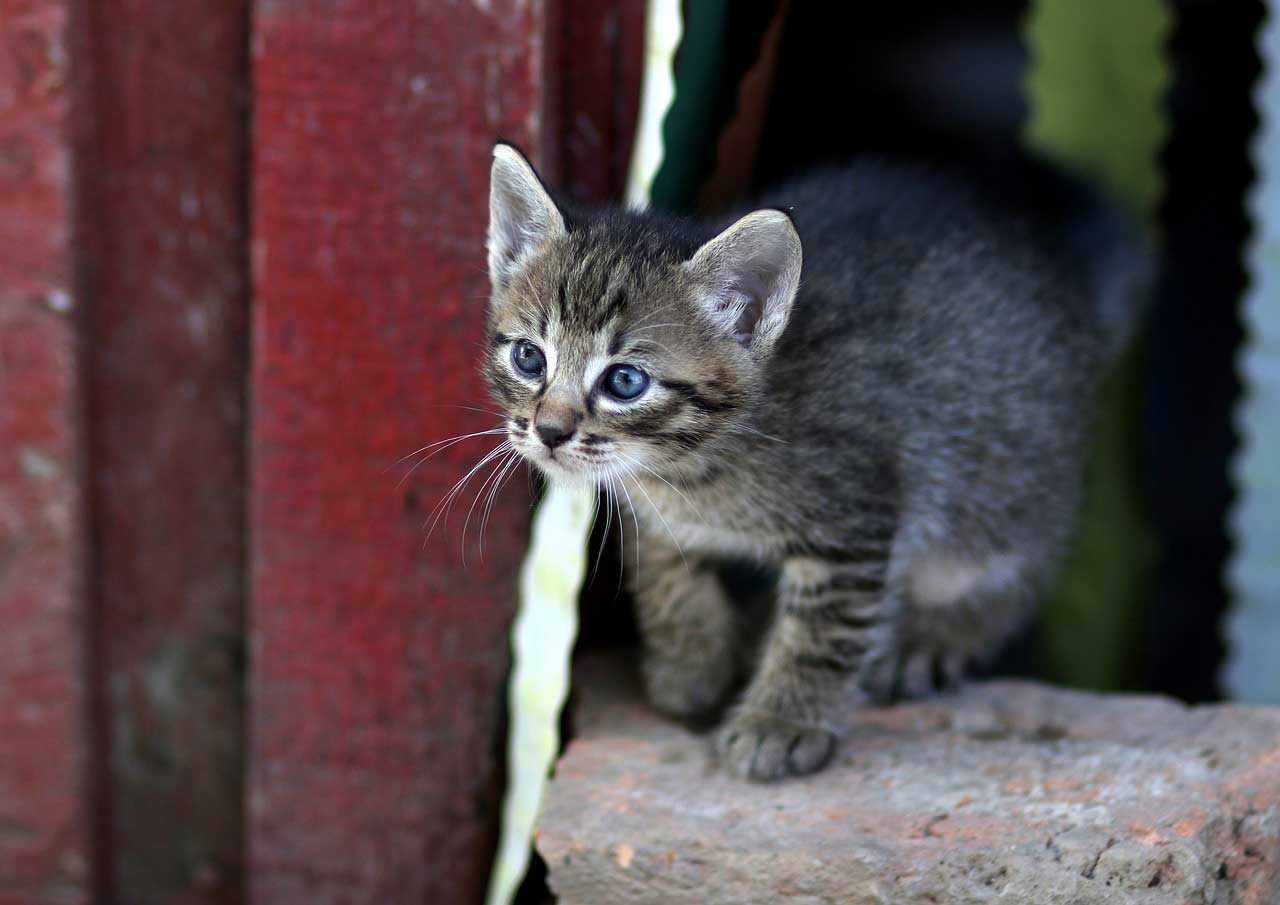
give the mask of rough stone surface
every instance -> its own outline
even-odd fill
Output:
[[[1187,707],[1163,698],[1093,695],[1010,681],[973,684],[954,696],[852,713],[835,763],[822,774],[771,786],[748,785],[723,775],[711,764],[707,741],[645,708],[629,671],[616,658],[579,667],[575,716],[577,734],[558,766],[541,819],[537,847],[549,866],[551,886],[564,905],[718,903],[965,905],[972,903],[1059,905],[1187,903],[1274,905],[1280,898],[1280,710],[1238,706]]]

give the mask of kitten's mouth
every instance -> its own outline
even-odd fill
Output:
[[[522,456],[530,463],[536,467],[550,480],[571,483],[595,483],[608,477],[608,471],[598,462],[564,447],[552,450],[548,449],[540,443],[534,443],[517,438],[513,443]]]
[[[566,455],[557,456],[549,452],[531,460],[549,480],[562,481],[569,483],[594,483],[602,477],[597,468],[587,463],[573,461]]]
[[[596,485],[625,477],[645,468],[641,461],[643,454],[619,444],[616,438],[588,433],[552,448],[535,438],[526,426],[522,429],[508,429],[508,436],[512,445],[527,462],[537,468],[548,480],[577,485]]]
[[[531,458],[538,465],[556,472],[573,473],[579,473],[590,467],[578,457],[563,450],[550,450],[542,449],[536,451]]]
[[[549,449],[541,443],[536,443],[518,435],[513,435],[512,442],[523,458],[551,475],[568,474],[577,471],[571,461],[572,457],[562,448],[557,456],[557,450]]]

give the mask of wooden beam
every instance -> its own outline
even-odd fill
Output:
[[[502,743],[500,708],[516,572],[527,532],[527,487],[521,475],[497,499],[479,557],[473,516],[462,558],[464,517],[483,476],[470,484],[453,516],[424,543],[423,524],[449,489],[495,441],[468,440],[421,465],[402,485],[395,460],[434,440],[491,426],[497,419],[456,406],[490,407],[477,372],[487,294],[483,248],[491,146],[502,135],[540,158],[549,144],[548,3],[402,4],[374,7],[351,0],[293,3],[259,2],[254,14],[253,311],[251,474],[250,900],[263,905],[291,902],[469,902],[481,896],[494,842]]]
[[[646,5],[644,0],[562,0],[563,20],[556,67],[561,87],[559,147],[562,179],[556,187],[580,203],[618,202],[625,183],[639,107],[639,86],[644,47]]]
[[[244,406],[247,335],[246,169],[248,0],[95,0],[83,4],[83,45],[77,60],[87,126],[78,163],[82,262],[87,296],[88,431],[96,604],[109,756],[102,813],[109,837],[105,877],[116,901],[194,905],[239,900],[243,841],[243,663]]]
[[[79,400],[80,366],[72,236],[72,112],[68,46],[70,3],[65,0],[32,0],[19,4],[0,2],[0,77],[5,101],[0,106],[0,904],[47,905],[86,901],[90,884],[88,811],[82,770],[91,763],[84,717],[87,710],[81,628],[85,621]]]

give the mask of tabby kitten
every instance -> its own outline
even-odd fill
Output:
[[[854,700],[921,693],[996,649],[1025,623],[1067,548],[1080,498],[1082,465],[1096,384],[1130,328],[1142,267],[1123,222],[1097,204],[1068,220],[1052,221],[983,197],[967,182],[923,169],[872,161],[817,174],[783,188],[760,208],[728,223],[705,226],[646,213],[583,210],[555,203],[521,152],[499,143],[492,164],[488,258],[492,287],[486,379],[505,412],[509,441],[551,481],[599,484],[627,503],[638,537],[638,559],[628,564],[644,645],[643,678],[652,704],[675,717],[703,716],[725,702],[744,666],[742,626],[717,573],[720,562],[745,559],[778,569],[777,606],[745,692],[715,736],[720,763],[733,774],[760,781],[817,771],[831,758],[841,714]]]

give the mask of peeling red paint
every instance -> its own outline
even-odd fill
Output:
[[[80,471],[79,368],[72,288],[70,106],[66,89],[68,4],[57,0],[33,0],[23,3],[0,3],[0,82],[8,91],[0,118],[0,879],[0,905],[37,905],[87,901],[89,867],[83,769],[87,743],[81,719],[85,707],[82,674],[82,555]]]
[[[87,122],[77,164],[81,194],[82,268],[88,278],[89,455],[93,521],[95,587],[110,760],[104,765],[112,895],[121,902],[229,905],[241,899],[244,435],[243,404],[247,347],[246,169],[248,0],[94,0],[83,5],[83,48],[78,63]]]
[[[543,55],[546,3],[386,6],[338,2],[260,5],[254,20],[253,233],[255,237],[252,474],[250,877],[252,902],[464,902],[478,900],[487,873],[499,800],[499,709],[516,572],[527,529],[526,482],[512,480],[487,528],[484,560],[460,557],[460,516],[424,544],[422,527],[433,506],[487,446],[468,441],[430,460],[397,489],[401,470],[385,471],[395,460],[430,441],[492,424],[489,417],[448,405],[487,405],[476,367],[487,291],[482,250],[492,140],[505,135],[538,155],[545,147]]]
[[[562,84],[561,130],[557,144],[562,162],[563,186],[568,195],[581,202],[617,201],[625,184],[640,101],[639,82],[642,65],[646,10],[644,0],[562,0],[563,27],[557,48],[555,74]]]
[[[483,245],[489,153],[495,137],[516,139],[581,200],[602,201],[621,190],[637,99],[644,2],[553,0],[369,8],[352,0],[287,2],[253,1],[0,0],[0,317],[0,905],[122,900],[189,905],[303,901],[468,901],[480,895],[491,856],[501,774],[500,704],[515,575],[527,528],[525,480],[512,480],[487,527],[484,558],[459,552],[466,501],[424,549],[422,527],[435,503],[485,447],[464,444],[421,466],[401,485],[384,467],[427,441],[486,425],[488,417],[450,405],[488,405],[474,366],[484,307]],[[249,269],[255,278],[252,422],[243,417]],[[244,589],[251,593],[251,715],[241,699]],[[245,519],[245,443],[249,444],[252,508]],[[252,572],[241,571],[248,524]],[[246,149],[251,102],[255,145]]]

